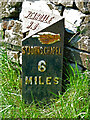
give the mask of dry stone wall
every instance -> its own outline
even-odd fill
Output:
[[[22,12],[23,8],[22,4],[28,1],[29,4],[35,4],[35,7],[39,7],[37,5],[41,6],[42,10],[46,8],[42,6],[47,6],[48,10],[58,13],[62,16],[65,17],[65,30],[64,49],[64,57],[70,61],[71,65],[74,64],[75,60],[78,64],[78,68],[80,68],[80,70],[87,69],[89,69],[90,70],[90,32],[90,1],[88,0],[20,0],[22,1],[18,0],[12,2],[11,0],[7,0],[4,2],[0,2],[0,30],[4,31],[3,32],[4,37],[2,41],[2,37],[0,34],[0,47],[4,41],[5,44],[7,44],[8,50],[8,55],[14,58],[14,60],[16,60],[20,62],[20,64],[22,64],[21,57],[22,57],[21,50],[22,42],[23,37],[27,36],[29,33],[28,31],[25,35],[22,31],[23,20],[20,20],[20,13]],[[45,1],[43,2],[45,5],[42,4],[42,1]],[[39,4],[36,4],[37,3]],[[27,10],[27,7],[26,8]]]

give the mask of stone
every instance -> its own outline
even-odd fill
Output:
[[[9,13],[9,10],[8,12],[6,8],[7,2],[0,2],[0,12],[1,10],[0,18],[7,17]]]
[[[13,27],[15,23],[14,20],[10,20],[12,21],[9,21],[9,24],[7,29],[9,30]]]
[[[20,22],[16,20],[12,20],[8,22],[7,30],[5,32],[5,42],[8,43],[9,43],[13,45],[21,46],[22,44],[21,40],[23,39],[22,28],[22,26],[21,22]]]
[[[64,10],[63,17],[65,17],[65,25],[66,31],[71,33],[72,34],[76,33],[77,31],[77,27],[79,27],[82,21],[82,19],[79,19],[83,16],[86,16],[84,14],[77,10],[71,9],[72,8],[67,8]]]
[[[25,102],[29,103],[33,102],[33,99],[34,97],[34,102],[46,100],[47,101],[51,101],[49,100],[56,97],[51,93],[53,93],[59,95],[58,93],[60,93],[62,88],[62,74],[63,58],[63,54],[64,36],[64,19],[60,19],[60,20],[53,24],[40,31],[29,37],[22,40],[22,74],[22,95]],[[33,97],[32,99],[32,95]]]
[[[88,69],[89,71],[90,69],[90,53],[85,52],[75,49],[76,48],[65,47],[64,52],[64,56],[65,54],[64,58],[65,57],[69,60],[73,62],[77,62],[77,64],[83,66],[83,67]]]
[[[1,13],[2,11],[1,18],[5,18],[9,17],[10,18],[18,18],[19,16],[19,15],[21,8],[22,2],[20,2],[20,0],[15,1],[9,0],[5,0],[7,1],[2,2],[4,1],[1,2],[0,9]]]
[[[88,36],[90,39],[90,23],[86,23],[86,24],[83,23],[80,27],[80,31],[82,36]]]
[[[90,52],[90,43],[89,45],[90,41],[90,40],[88,36],[83,36],[81,37],[80,35],[76,35],[69,43],[69,45],[74,47],[75,48],[80,49],[78,50],[83,50],[89,52]]]
[[[19,58],[19,62],[22,66],[22,53],[21,52]]]
[[[78,9],[84,13],[90,13],[90,1],[88,0],[75,0],[76,5]]]
[[[7,52],[8,58],[12,60],[12,62],[16,62],[17,61],[18,63],[19,59],[19,53],[20,52],[16,51],[7,50]]]
[[[89,52],[90,52],[90,25],[89,20],[90,22],[90,16],[88,15],[85,16],[80,18],[83,20],[83,21],[80,26],[78,30],[78,34],[76,34],[72,36],[71,37],[71,38],[69,36],[71,36],[67,34],[69,33],[66,34],[66,36],[68,36],[68,38],[71,40],[69,40],[66,38],[67,42],[68,41],[67,45],[70,45],[72,48],[72,45],[75,49],[76,48],[80,50],[83,50]]]
[[[11,22],[11,26],[13,24],[14,24],[14,25],[13,32],[16,33],[21,33],[22,31],[22,26],[21,22],[17,21],[15,21],[15,25],[13,22],[12,24]]]
[[[90,38],[89,40],[88,36],[85,36],[81,37],[81,38],[78,42],[79,48],[86,51],[90,52],[90,50],[88,49]]]
[[[34,0],[34,3],[32,0],[30,1],[24,1],[22,5],[22,12],[26,11],[25,8],[26,10],[26,6],[27,8],[27,12],[29,9],[33,9],[39,11],[43,11],[51,13],[58,15],[59,15],[59,12],[57,10],[51,9],[50,8],[49,6],[50,4],[52,7],[53,8],[54,5],[49,2],[48,2],[44,0]],[[20,19],[22,19],[22,15],[21,14]],[[49,5],[48,5],[48,4],[49,4]]]
[[[82,72],[83,71],[83,67],[82,67],[79,65],[77,65],[78,70]],[[70,63],[70,64],[75,71],[76,69],[75,70],[76,66],[75,63]],[[72,72],[73,74],[73,71]],[[76,72],[77,74],[77,71]]]
[[[10,58],[12,62],[18,62],[21,66],[22,62],[22,53],[18,52],[20,51],[7,50],[7,53],[9,60]]]
[[[84,23],[89,23],[90,19],[90,15],[85,15],[85,18],[83,23],[86,24]]]
[[[24,33],[29,31],[29,35],[27,37],[32,35],[36,33],[37,32],[42,31],[40,30],[44,29],[57,21],[59,21],[61,18],[59,12],[54,10],[50,10],[49,5],[48,7],[47,2],[43,1],[39,1],[38,3],[38,1],[32,2],[26,1],[28,2],[23,2],[22,6],[22,10],[20,14],[20,19],[22,22],[22,32]]]
[[[1,24],[2,29],[6,30],[8,25],[8,21],[3,21]]]
[[[62,4],[64,6],[69,7],[73,7],[73,0],[49,0],[52,2],[57,5]]]
[[[46,4],[47,4],[50,10],[48,11],[52,10],[53,13],[54,11],[55,15],[59,10],[59,12],[62,17],[62,13],[63,9],[62,7],[64,6],[60,5],[56,6],[57,5],[53,4],[54,3],[50,0],[32,0],[31,2],[32,2],[38,1],[40,5],[42,1]],[[31,0],[25,0],[28,1],[30,2],[30,1]],[[45,8],[41,9],[44,10],[45,11],[47,11],[43,9]],[[41,6],[43,6],[42,4]],[[40,3],[40,1],[41,1],[41,2]]]

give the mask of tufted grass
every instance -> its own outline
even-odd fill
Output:
[[[77,67],[77,63],[76,66],[75,70],[74,68],[70,66],[70,71],[67,70],[68,74],[67,75],[67,81],[69,81],[71,83],[67,85],[66,91],[62,94],[64,95],[58,95],[59,98],[57,98],[53,100],[51,100],[51,102],[47,104],[48,103],[38,101],[38,102],[36,105],[33,101],[31,104],[25,104],[23,100],[22,101],[22,97],[21,73],[21,68],[17,62],[13,63],[11,59],[7,56],[7,49],[3,48],[4,49],[0,48],[0,89],[1,93],[0,100],[1,104],[0,109],[1,118],[24,118],[89,118],[89,99],[88,92],[89,88],[88,87],[89,81],[89,77],[87,73],[90,71],[87,71],[83,73],[80,72]],[[72,73],[73,71],[73,75]]]

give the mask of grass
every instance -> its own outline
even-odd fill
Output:
[[[77,67],[77,63],[76,66],[75,70],[74,68],[70,66],[70,71],[66,71],[68,72],[67,79],[70,83],[71,84],[67,84],[67,86],[66,90],[63,94],[58,96],[60,97],[53,100],[51,100],[51,102],[47,104],[47,103],[38,101],[38,102],[36,105],[33,101],[31,104],[25,104],[23,100],[22,101],[21,84],[21,68],[17,62],[13,63],[11,59],[7,55],[7,49],[5,48],[0,48],[0,82],[1,96],[0,98],[1,102],[1,106],[0,110],[1,118],[42,118],[89,118],[89,100],[88,91],[89,77],[87,73],[90,71],[87,71],[83,73],[80,72]],[[72,72],[73,70],[73,76],[72,74],[71,70]]]

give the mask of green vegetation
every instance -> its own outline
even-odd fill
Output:
[[[13,63],[11,58],[10,60],[8,56],[7,55],[7,51],[5,48],[3,49],[0,48],[0,80],[1,98],[0,96],[1,102],[1,106],[0,111],[2,118],[89,118],[89,112],[88,114],[89,108],[89,104],[88,89],[88,85],[89,79],[87,73],[87,72],[82,73],[78,71],[77,67],[77,63],[76,66],[76,68],[74,70],[70,65],[71,71],[73,71],[73,75],[72,76],[72,72],[69,71],[68,70],[67,80],[70,81],[70,84],[68,84],[66,90],[63,94],[58,96],[60,97],[53,100],[48,104],[46,102],[46,104],[42,102],[41,104],[40,100],[36,105],[34,102],[28,105],[24,103],[23,99],[22,101],[21,84],[21,76],[20,74],[21,68],[17,62]]]

